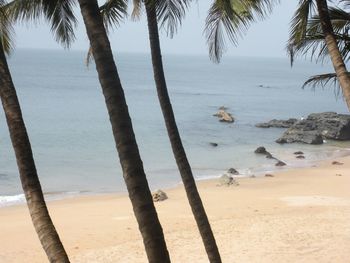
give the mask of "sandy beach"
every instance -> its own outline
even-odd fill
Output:
[[[334,165],[328,160],[314,167],[277,172],[273,173],[274,177],[239,178],[239,186],[217,186],[218,180],[199,181],[199,189],[213,228],[222,257],[223,262],[336,262],[348,262],[350,254],[350,157],[336,159],[344,165]],[[49,202],[48,206],[54,222],[72,262],[115,262],[131,263],[146,262],[146,258],[141,240],[128,198],[124,195],[109,195],[87,196]],[[170,199],[155,204],[163,227],[172,262],[208,262],[182,186],[166,190]],[[0,263],[47,262],[31,223],[26,206],[20,205],[0,209]]]

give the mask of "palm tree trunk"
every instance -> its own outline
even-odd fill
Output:
[[[328,9],[327,0],[316,0],[319,15],[323,32],[325,36],[325,40],[329,54],[331,58],[332,63],[337,76],[346,102],[349,110],[350,110],[350,78],[347,73],[348,72],[338,47],[337,42],[335,38],[333,29],[331,21],[329,16]]]
[[[162,60],[156,12],[154,4],[150,1],[145,1],[151,51],[154,76],[159,100],[173,152],[175,158],[179,169],[189,202],[204,244],[210,262],[215,263],[221,262],[220,256],[212,230],[199,194],[196,185],[189,162],[186,155],[177,126],[170,99],[168,94]]]
[[[96,0],[79,0],[80,7],[89,39],[100,82],[106,103],[121,164],[125,181],[133,207],[134,213],[139,225],[149,262],[156,263],[166,263],[170,261],[162,230],[154,205],[140,156],[125,98],[117,70],[108,38],[106,33]]]
[[[52,222],[45,202],[35,165],[30,143],[22,116],[21,110],[9,69],[2,45],[0,43],[0,95],[7,122],[12,143],[15,153],[23,190],[25,195],[32,221],[41,243],[45,251],[50,262],[56,262],[65,263],[70,262]]]

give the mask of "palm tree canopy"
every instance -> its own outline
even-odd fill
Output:
[[[291,26],[290,37],[288,41],[287,48],[288,53],[291,59],[292,65],[296,56],[306,56],[310,54],[312,59],[323,62],[328,55],[328,51],[325,44],[319,16],[315,12],[315,7],[313,1],[308,0],[304,0],[299,6],[291,22]],[[335,37],[337,39],[340,51],[345,61],[349,61],[349,51],[350,39],[348,32],[350,28],[350,15],[347,11],[342,9],[339,7],[329,7],[329,13],[333,28]]]
[[[12,51],[14,44],[14,31],[12,26],[12,22],[10,17],[8,14],[7,5],[6,1],[2,0],[0,0],[0,38],[2,47],[5,53],[8,54]]]
[[[296,56],[305,56],[310,55],[311,60],[315,60],[317,62],[324,62],[325,58],[328,58],[328,50],[324,40],[324,36],[321,25],[320,19],[316,11],[316,7],[313,0],[300,0],[298,9],[296,11],[292,19],[291,24],[290,36],[287,45],[287,51],[290,57],[292,66]],[[346,9],[350,7],[350,1],[348,0],[337,1],[342,4],[342,8],[338,6],[329,6],[329,13],[335,37],[337,41],[340,52],[345,62],[349,61],[350,57],[350,38],[349,34],[350,26],[350,15]],[[317,86],[324,87],[330,84],[334,84],[335,90],[337,90],[336,94],[339,94],[339,84],[335,73],[327,73],[311,76],[303,85],[303,87],[310,86],[315,89]]]
[[[235,46],[238,42],[238,38],[245,34],[250,25],[254,22],[265,18],[272,10],[273,6],[279,2],[279,0],[245,0],[241,1],[225,0],[215,0],[209,10],[204,31],[209,49],[209,57],[215,62],[219,62],[226,48],[225,35]]]
[[[7,7],[9,14],[14,22],[37,22],[42,16],[48,21],[51,26],[51,30],[53,33],[56,41],[63,45],[64,47],[68,48],[75,39],[74,29],[76,28],[77,24],[77,20],[74,14],[73,9],[75,5],[75,1],[69,0],[15,0],[11,1],[8,1]]]

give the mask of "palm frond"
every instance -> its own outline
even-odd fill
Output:
[[[183,20],[185,16],[186,10],[188,9],[189,5],[192,0],[146,0],[146,4],[154,4],[156,8],[157,16],[159,23],[160,28],[165,30],[168,36],[172,37],[176,33],[179,26],[181,26]]]
[[[126,17],[127,17],[127,4],[128,0],[108,0],[101,6],[100,7],[100,11],[103,18],[104,24],[107,31],[111,28],[115,27],[120,25],[121,21]]]
[[[133,7],[131,16],[132,20],[136,21],[137,20],[141,17],[142,9],[142,0],[133,0]]]
[[[235,45],[238,43],[238,38],[245,34],[249,26],[258,19],[263,19],[270,13],[274,4],[280,2],[276,0],[247,0],[241,1],[219,0],[215,0],[208,13],[206,20],[206,25],[204,31],[209,49],[210,58],[215,62],[219,62],[226,48],[225,37],[226,37]]]
[[[297,52],[296,45],[302,41],[305,37],[307,33],[307,29],[309,18],[313,16],[316,8],[313,0],[299,0],[299,5],[297,9],[294,14],[290,24],[290,35],[287,46],[287,51],[290,57],[291,65],[293,64],[295,56]]]
[[[10,54],[13,49],[14,45],[14,31],[12,26],[12,22],[7,10],[6,1],[2,0],[0,0],[0,39],[3,50],[6,54]]]
[[[311,60],[315,59],[317,63],[319,61],[323,62],[328,55],[328,50],[327,50],[321,25],[318,15],[314,15],[313,17],[309,18],[306,26],[306,30],[303,36],[299,38],[293,38],[296,36],[291,36],[288,43],[287,48],[289,54],[292,62],[296,56],[306,56],[311,53]],[[345,11],[339,8],[334,7],[330,7],[329,12],[334,31],[334,33],[338,43],[340,51],[345,59],[348,59],[350,38],[349,39],[348,33],[350,26],[350,15]]]
[[[68,0],[50,0],[52,1],[44,0],[12,0],[8,5],[9,14],[15,22],[37,22],[42,16],[49,22],[51,26],[51,30],[55,36],[55,40],[60,43],[65,47],[69,47],[75,39],[74,29],[77,25],[77,21],[74,14],[73,9],[76,1]]]
[[[327,73],[325,74],[315,75],[310,77],[303,85],[302,87],[303,89],[308,86],[309,86],[314,89],[318,88],[316,87],[320,87],[323,89],[327,87],[328,86],[333,86],[334,90],[335,97],[339,97],[342,91],[339,84],[336,73]],[[350,73],[346,73],[349,75],[350,77]]]

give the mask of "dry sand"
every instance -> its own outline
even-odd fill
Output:
[[[261,263],[282,262],[328,262],[350,263],[350,157],[337,159],[345,165],[331,165],[331,161],[324,162],[316,167],[275,173],[273,177],[239,179],[240,186],[217,187],[217,180],[199,182],[199,189],[213,228],[222,257],[223,262],[257,262]],[[128,198],[123,195],[104,195],[102,196],[88,196],[49,202],[48,204],[52,217],[72,262],[83,262],[104,263],[113,262],[131,263],[146,262],[146,258],[141,240]],[[166,191],[170,199],[156,204],[157,209],[164,231],[172,262],[187,263],[207,262],[206,255],[186,199],[183,186]],[[15,206],[0,209],[0,263],[48,262],[34,231],[25,206]]]

